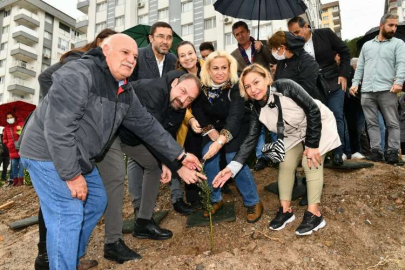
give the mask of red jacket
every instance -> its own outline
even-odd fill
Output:
[[[18,150],[15,149],[14,141],[19,141],[18,140],[20,135],[17,134],[16,131],[17,126],[23,127],[23,123],[15,123],[11,125],[9,124],[8,124],[4,127],[3,132],[3,142],[7,147],[9,149],[9,153],[10,159],[20,158]],[[14,140],[13,139],[14,136]]]

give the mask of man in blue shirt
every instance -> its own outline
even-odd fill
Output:
[[[361,97],[361,102],[368,128],[372,153],[371,159],[374,161],[380,161],[384,160],[384,155],[381,148],[381,137],[379,127],[378,112],[379,108],[384,117],[389,134],[386,160],[391,164],[398,163],[398,151],[400,147],[400,134],[399,119],[397,107],[398,102],[397,93],[401,91],[405,80],[405,43],[401,40],[394,37],[396,31],[398,26],[398,15],[386,14],[381,18],[379,35],[372,40],[365,43],[360,54],[350,93],[354,96],[358,90],[358,86],[362,80]]]

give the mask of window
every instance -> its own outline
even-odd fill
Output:
[[[51,50],[48,48],[44,47],[43,50],[43,55],[45,58],[49,58],[50,60],[51,56]]]
[[[329,24],[328,23],[324,25],[325,28],[329,27]]]
[[[270,35],[271,37],[273,31],[271,23],[266,25],[260,25],[259,34],[260,34],[259,39],[262,40],[267,40]],[[253,27],[251,32],[251,36],[255,38],[256,40],[257,36],[257,26],[255,27]]]
[[[211,42],[214,47],[215,50],[217,50],[217,42],[215,41],[213,41]]]
[[[51,66],[48,65],[43,63],[41,68],[41,72],[42,72]]]
[[[106,2],[98,3],[96,7],[96,11],[99,12],[103,11],[107,9],[107,2],[105,1]]]
[[[141,15],[143,16],[139,16],[138,19],[138,24],[142,24],[146,25],[150,24],[148,22],[148,15]]]
[[[61,38],[58,38],[58,48],[64,51],[68,50],[69,46],[69,42],[68,41]]]
[[[162,19],[168,18],[168,8],[166,8],[164,9],[158,10],[158,16],[159,20]]]
[[[213,0],[204,0],[204,4],[205,6],[208,5],[212,5],[213,4]]]
[[[321,19],[325,20],[328,20],[328,16],[326,16]]]
[[[9,31],[9,26],[6,26],[2,28],[2,34],[7,34]]]
[[[46,31],[44,31],[44,38],[49,39],[47,40],[52,40],[52,34],[50,32]]]
[[[5,18],[9,16],[10,16],[11,10],[5,10],[3,14],[4,19]]]
[[[52,24],[53,24],[53,17],[48,14],[46,14],[45,17],[45,22]]]
[[[5,60],[0,60],[0,68],[3,68],[5,65]]]
[[[1,76],[0,79],[0,83],[1,85],[4,84],[5,80],[5,76]]]
[[[0,47],[0,51],[7,50],[8,46],[8,43],[6,42],[2,43],[1,43]]]
[[[211,17],[213,18],[205,19],[204,24],[204,29],[208,29],[215,28],[216,26],[216,17]]]
[[[182,2],[181,4],[182,12],[186,12],[191,10],[193,9],[193,5],[192,1],[188,1],[186,2]]]
[[[105,29],[106,27],[106,22],[103,22],[96,24],[96,29],[95,27],[96,33],[98,33]]]
[[[185,35],[193,34],[193,24],[188,24],[186,25],[182,25],[182,33],[183,37]]]
[[[116,27],[124,25],[124,16],[119,16],[121,17],[117,17],[115,20],[115,25]]]
[[[60,22],[59,25],[59,29],[60,29],[68,33],[70,33],[70,27]]]
[[[125,4],[125,0],[116,0],[115,5],[117,6]]]
[[[338,6],[334,6],[333,9],[333,11],[338,11],[339,9],[339,7]]]
[[[234,38],[232,33],[226,33],[225,36],[225,46],[232,45],[232,44],[236,44],[237,42],[235,38]]]

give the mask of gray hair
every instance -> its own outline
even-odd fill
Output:
[[[358,60],[358,58],[352,58],[350,64],[352,66],[357,64]]]
[[[389,13],[385,14],[384,14],[381,19],[380,21],[380,25],[383,24],[385,24],[388,19],[397,19],[398,21],[399,16],[395,14]]]

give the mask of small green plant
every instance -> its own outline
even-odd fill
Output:
[[[24,169],[24,184],[27,186],[32,186],[32,183],[28,170]]]
[[[210,240],[210,251],[212,255],[214,248],[213,230],[212,217],[212,216],[211,212],[213,208],[212,204],[211,203],[211,194],[212,190],[208,183],[208,181],[204,180],[202,181],[201,181],[197,184],[198,186],[201,190],[199,193],[200,197],[202,198],[201,201],[203,205],[204,210],[208,212],[209,216],[209,224],[210,230],[209,228]],[[200,172],[205,175],[203,165],[201,165],[201,170]]]

